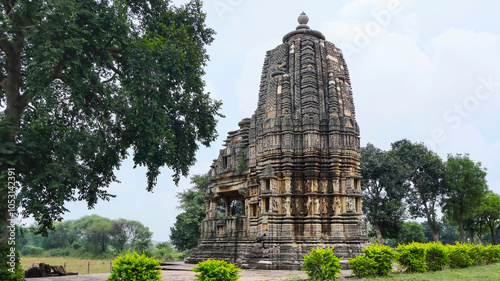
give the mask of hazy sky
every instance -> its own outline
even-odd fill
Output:
[[[471,159],[481,162],[488,170],[488,184],[495,192],[500,193],[500,75],[500,1],[397,1],[387,0],[323,1],[205,0],[204,9],[207,13],[207,25],[217,32],[214,43],[208,47],[210,61],[206,69],[206,88],[213,97],[223,102],[222,113],[227,117],[218,122],[219,139],[209,148],[203,148],[197,153],[198,163],[190,170],[193,175],[207,172],[213,159],[217,157],[228,131],[238,129],[237,123],[243,118],[251,116],[256,108],[260,75],[266,51],[280,45],[283,35],[296,28],[298,15],[303,11],[310,17],[309,26],[325,35],[326,39],[342,49],[350,72],[357,120],[360,127],[362,147],[368,143],[387,150],[392,142],[405,138],[414,141],[424,141],[445,160],[448,153],[469,153]],[[169,240],[170,230],[178,213],[176,193],[190,187],[189,179],[182,179],[178,187],[172,182],[170,169],[164,168],[153,193],[146,192],[145,169],[134,169],[128,160],[116,174],[121,183],[112,184],[108,191],[118,196],[109,202],[99,202],[95,209],[87,210],[85,203],[71,203],[66,205],[72,212],[65,214],[65,219],[75,219],[85,215],[96,214],[110,218],[123,218],[141,221],[154,232],[153,240],[162,241]],[[186,1],[173,1],[177,5]]]

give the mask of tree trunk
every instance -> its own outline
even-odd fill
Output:
[[[459,228],[460,238],[461,243],[464,243],[465,241],[464,233],[463,222],[460,218],[458,221]]]
[[[430,230],[433,237],[434,242],[439,242],[439,229],[435,229],[437,228],[433,226],[433,224],[428,223],[429,225]]]
[[[491,244],[497,245],[498,243],[498,239],[500,228],[500,224],[499,224],[496,230],[496,233],[492,232],[493,235],[494,233],[494,238],[492,235],[492,241],[493,243]]]
[[[382,235],[380,228],[378,224],[376,224],[374,225],[377,238],[377,242],[380,246],[381,245],[383,244],[383,240]]]

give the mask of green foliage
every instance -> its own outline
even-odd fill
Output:
[[[354,258],[349,260],[349,267],[353,272],[353,274],[361,278],[377,276],[377,264],[374,259],[369,257],[365,255],[359,255]]]
[[[69,256],[70,254],[70,249],[66,248],[54,248],[45,252],[45,254],[51,257],[58,257]]]
[[[500,229],[500,195],[495,193],[490,190],[488,190],[485,195],[485,196],[481,201],[481,205],[478,211],[478,216],[484,219],[490,231],[491,237],[492,237],[491,241],[494,245],[498,244],[498,233]]]
[[[396,249],[397,254],[396,255],[396,259],[400,264],[406,268],[406,271],[412,273],[417,272],[421,273],[427,271],[426,254],[426,245],[421,243],[414,242],[404,245],[399,245]]]
[[[376,276],[387,276],[392,270],[392,262],[396,254],[387,246],[376,244],[364,248],[363,251],[368,257],[373,259],[376,263]]]
[[[484,257],[487,263],[495,263],[500,262],[500,245],[492,245],[490,244],[484,248]]]
[[[161,281],[161,269],[158,268],[161,263],[159,260],[152,258],[148,257],[144,254],[140,255],[135,252],[130,252],[123,256],[117,257],[113,262],[113,269],[110,277],[106,280],[113,281],[129,280],[144,281]]]
[[[20,258],[20,254],[17,248],[13,245],[0,245],[0,260],[1,264],[0,269],[0,280],[5,281],[19,281],[24,280],[24,272],[21,266]],[[14,248],[14,251],[11,249]]]
[[[43,248],[31,245],[25,245],[27,246],[23,246],[21,252],[22,255],[40,255],[44,250]]]
[[[318,281],[325,280],[337,280],[336,274],[341,273],[341,267],[339,261],[343,258],[336,257],[333,252],[333,248],[328,247],[327,249],[321,248],[313,248],[308,254],[303,256],[303,264],[305,268],[301,269],[307,271],[308,280]]]
[[[448,251],[446,247],[440,242],[435,242],[426,244],[426,257],[427,269],[430,271],[437,271],[441,270],[450,263]]]
[[[473,265],[474,261],[474,259],[470,256],[469,245],[457,242],[455,245],[451,245],[447,246],[448,248],[449,255],[450,261],[450,267],[453,268],[463,268],[468,267]]]
[[[24,228],[23,237],[19,237],[21,253],[27,255],[64,256],[70,256],[84,258],[104,258],[115,257],[127,250],[140,251],[149,251],[151,244],[151,239],[152,233],[141,222],[122,219],[112,220],[95,215],[83,217],[79,219],[55,223],[54,229],[47,232],[47,237],[37,234],[37,227]]]
[[[458,240],[459,242],[459,234],[456,228],[446,223],[441,221],[442,222],[438,222],[438,228],[440,235],[438,240],[444,244],[454,245]],[[427,239],[427,241],[432,241],[433,239],[432,233],[431,233],[428,222],[427,223],[426,221],[421,223],[422,226],[424,230],[424,233]]]
[[[244,157],[246,156],[241,155],[239,157],[238,155],[236,162],[235,171],[237,174],[241,174],[247,171],[249,167],[248,164],[248,160]]]
[[[105,190],[111,183],[117,181],[115,172],[130,151],[135,165],[147,167],[147,191],[153,190],[162,166],[172,169],[176,183],[195,162],[195,153],[201,145],[207,146],[217,138],[216,126],[221,104],[204,91],[203,70],[209,58],[204,47],[213,41],[214,31],[206,26],[201,0],[192,0],[179,7],[172,6],[169,1],[142,0],[114,1],[88,0],[84,1],[55,0],[41,1],[3,1],[1,10],[2,26],[0,33],[2,44],[0,55],[0,80],[4,81],[0,95],[0,104],[7,109],[0,119],[1,151],[0,171],[6,171],[8,167],[14,167],[21,185],[19,197],[24,216],[32,215],[44,232],[67,211],[65,201],[85,201],[91,209],[98,200],[108,200],[114,197]],[[6,180],[0,175],[2,190]],[[0,210],[3,215],[6,208],[2,204]]]
[[[443,172],[444,167],[440,157],[421,143],[412,143],[408,140],[404,139],[393,143],[391,152],[397,157],[409,175],[408,180],[411,184],[410,188],[407,190],[406,199],[408,210],[413,218],[421,217],[426,218],[435,242],[439,235],[439,229],[438,216],[436,210],[440,199],[445,191],[444,185],[442,184]]]
[[[241,271],[238,267],[233,264],[220,260],[209,260],[211,259],[198,263],[196,267],[191,269],[195,272],[199,272],[196,275],[196,280],[205,281],[234,281],[239,279],[239,274]]]
[[[399,244],[407,244],[413,242],[425,243],[427,242],[422,225],[417,222],[405,222],[399,234],[397,239]]]
[[[170,261],[175,261],[180,260],[184,257],[184,253],[180,253],[175,250],[168,242],[161,242],[163,243],[158,243],[153,250],[152,253],[155,257],[161,260]]]
[[[183,212],[176,216],[176,221],[173,227],[170,228],[171,232],[170,237],[171,242],[181,251],[191,249],[196,247],[198,243],[198,240],[201,234],[201,223],[206,217],[206,204],[202,194],[202,190],[208,183],[208,175],[195,175],[191,177],[191,183],[193,187],[185,191],[178,193],[177,196],[180,202],[180,208]]]
[[[469,255],[472,260],[474,265],[480,265],[485,263],[486,262],[485,259],[484,246],[480,244],[474,245],[468,244],[468,251]]]
[[[363,211],[369,223],[374,226],[377,236],[378,242],[382,244],[382,237],[387,238],[396,238],[403,224],[405,209],[403,203],[403,199],[407,191],[408,185],[406,180],[409,176],[401,166],[399,160],[391,153],[386,152],[368,143],[367,146],[361,149],[361,172],[362,178],[361,188],[364,194],[363,205]]]
[[[444,183],[447,189],[446,195],[442,202],[442,211],[446,220],[456,223],[459,227],[460,237],[461,242],[465,243],[464,230],[464,221],[469,218],[473,217],[476,210],[481,204],[482,198],[486,195],[487,189],[486,178],[486,171],[481,166],[480,162],[476,163],[469,159],[468,154],[464,155],[458,154],[454,156],[450,154],[445,166],[445,170]]]
[[[353,271],[355,270],[355,274],[359,276],[388,276],[392,271],[392,264],[395,254],[390,247],[384,245],[374,244],[363,249],[366,258],[361,258],[359,256],[355,258],[353,264],[354,266]],[[351,267],[351,259],[349,262]]]

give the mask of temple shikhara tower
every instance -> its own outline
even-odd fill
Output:
[[[303,12],[299,17],[299,27],[284,36],[282,44],[267,52],[263,66],[257,108],[253,116],[239,121],[239,129],[228,133],[225,145],[209,171],[210,184],[206,188],[204,194],[206,201],[206,218],[203,222],[198,247],[185,262],[194,263],[208,259],[221,259],[251,268],[284,269],[297,269],[301,267],[302,256],[312,248],[333,246],[337,256],[350,257],[361,253],[361,249],[368,242],[365,223],[362,217],[362,193],[360,187],[360,143],[349,73],[340,49],[326,40],[321,32],[310,29],[307,25],[308,18]],[[237,200],[243,203],[243,213],[238,215],[232,213],[231,208]],[[217,203],[220,199],[226,204],[225,216],[218,215]]]

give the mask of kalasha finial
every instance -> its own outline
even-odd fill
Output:
[[[302,25],[306,25],[308,23],[309,19],[309,17],[304,13],[306,12],[303,12],[299,15],[298,20],[299,24]]]

